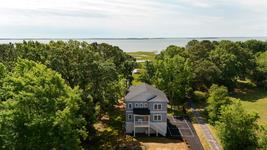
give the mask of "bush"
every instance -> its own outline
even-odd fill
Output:
[[[206,92],[198,91],[194,91],[193,94],[193,100],[196,102],[203,102],[207,100],[208,94]]]

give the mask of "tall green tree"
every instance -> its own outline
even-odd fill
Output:
[[[228,87],[233,88],[235,83],[236,77],[238,77],[239,74],[238,69],[239,71],[238,64],[238,58],[234,53],[235,50],[236,52],[238,48],[233,42],[229,41],[221,41],[216,47],[214,50],[209,53],[209,58],[221,71],[222,72],[219,79],[218,83],[222,84]]]
[[[256,62],[257,66],[255,70],[253,78],[256,82],[256,84],[260,87],[262,87],[266,89],[267,85],[267,51],[262,53],[256,58]]]
[[[160,89],[162,89],[167,95],[171,101],[172,105],[180,103],[183,103],[186,98],[192,91],[191,85],[193,76],[192,71],[191,65],[189,61],[183,57],[177,55],[172,58],[164,58],[164,60],[158,60],[156,63],[156,72],[153,80],[155,85]]]
[[[216,124],[216,128],[218,129],[220,140],[221,138],[222,145],[225,150],[234,150],[238,149],[247,150],[252,150],[257,149],[258,145],[258,139],[257,132],[259,129],[259,125],[258,127],[257,121],[259,118],[258,114],[246,112],[242,105],[239,101],[235,101],[232,105],[224,106],[222,107],[221,111],[221,115],[219,120]]]
[[[87,134],[85,131],[85,119],[79,112],[80,108],[83,104],[80,91],[77,87],[73,89],[69,87],[61,77],[61,75],[43,65],[31,61],[19,59],[13,70],[4,77],[3,83],[0,88],[0,148],[3,149],[81,149],[81,139],[86,138]]]
[[[219,86],[215,84],[214,84],[210,87],[209,92],[209,96],[207,101],[208,105],[207,108],[209,120],[210,123],[213,124],[217,121],[218,121],[221,114],[220,115],[220,111],[222,107],[222,106],[226,106],[226,105],[230,104],[230,100],[228,95],[228,91],[226,87],[222,86]]]
[[[149,61],[147,61],[144,63],[144,67],[145,71],[143,72],[142,73],[140,77],[140,80],[143,82],[150,84],[154,83],[153,82],[152,80],[155,74],[156,70],[155,66],[154,66],[153,62]]]

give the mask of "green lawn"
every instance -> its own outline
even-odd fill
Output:
[[[260,116],[259,124],[264,125],[267,129],[267,91],[256,89],[252,89],[254,90],[244,90],[240,92],[233,97],[238,98],[240,98],[243,105],[248,111],[253,112],[258,112]]]
[[[128,54],[134,57],[138,61],[150,60],[150,61],[154,60],[155,56],[156,56],[156,52],[148,52],[139,51],[135,52],[128,52]]]

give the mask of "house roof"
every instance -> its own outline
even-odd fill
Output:
[[[155,102],[169,102],[165,93],[158,89],[148,84],[145,83],[138,86],[131,86],[129,89],[129,93],[125,96],[126,101],[141,101],[146,102],[144,101]]]

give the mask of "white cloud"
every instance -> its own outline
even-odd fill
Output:
[[[81,36],[94,37],[98,36],[115,37],[130,37],[139,36],[146,37],[182,36],[258,36],[267,35],[267,31],[264,29],[267,24],[267,1],[261,0],[165,0],[86,0],[0,0],[0,32],[2,37],[19,36],[23,37],[32,36],[42,36],[46,37],[55,36]]]

